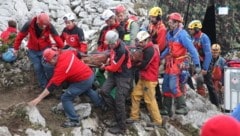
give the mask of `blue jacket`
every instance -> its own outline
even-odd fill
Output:
[[[209,37],[204,33],[202,33],[201,31],[199,32],[192,37],[192,40],[194,45],[198,51],[200,59],[202,65],[201,65],[203,70],[209,70],[209,67],[211,63],[212,58],[211,47],[211,43]]]
[[[168,31],[166,38],[167,42],[166,40],[167,45],[169,43],[168,42],[172,41],[173,42],[177,42],[179,43],[186,48],[188,52],[189,52],[191,57],[194,64],[200,66],[199,56],[197,51],[193,44],[189,35],[186,30],[179,28],[177,29],[176,29],[172,31]],[[163,58],[170,53],[170,50],[168,45],[167,46],[167,47],[162,53],[160,57],[161,59]]]

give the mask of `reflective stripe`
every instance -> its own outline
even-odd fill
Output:
[[[123,40],[126,41],[130,41],[131,40],[130,35],[131,34],[125,34]]]
[[[188,57],[188,55],[182,55],[184,56],[180,56],[174,59],[182,59]]]
[[[74,54],[72,54],[72,57],[68,67],[65,73],[68,73],[70,69],[72,66],[74,59]]]

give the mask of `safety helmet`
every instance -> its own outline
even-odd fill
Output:
[[[200,20],[194,20],[190,22],[188,26],[189,29],[199,28],[200,30],[202,28],[202,24]]]
[[[158,16],[162,16],[162,9],[159,7],[155,7],[151,8],[149,12],[149,16],[153,16],[157,17]]]
[[[177,20],[175,21],[183,22],[183,19],[180,13],[174,12],[175,13],[171,13],[168,17],[168,19]]]
[[[221,46],[218,44],[213,44],[212,47],[212,52],[221,52]]]
[[[112,17],[112,16],[116,16],[115,15],[111,10],[107,9],[108,10],[105,10],[102,14],[101,18],[105,21],[106,21]]]
[[[114,31],[115,30],[111,30],[107,32],[105,38],[108,44],[112,44],[117,43],[115,42],[119,39],[119,35],[118,32]]]
[[[141,42],[145,40],[150,37],[150,34],[146,31],[140,31],[138,32],[136,37],[139,42]]]
[[[37,17],[37,23],[40,25],[48,25],[50,23],[50,19],[48,14],[43,12],[41,12]]]
[[[65,16],[63,18],[64,21],[71,21],[76,19],[75,15],[72,13],[69,13],[65,14]]]
[[[44,61],[49,62],[53,59],[52,58],[59,54],[59,51],[51,48],[46,48],[48,49],[45,49],[43,53],[43,57]]]
[[[9,48],[6,52],[2,54],[2,59],[6,62],[11,62],[15,61],[17,57],[16,57],[14,53],[14,49],[13,48]]]
[[[115,11],[117,13],[125,12],[126,10],[125,6],[121,5],[117,5],[119,6],[116,6]]]

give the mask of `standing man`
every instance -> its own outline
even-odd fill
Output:
[[[143,47],[143,59],[142,63],[138,66],[139,70],[139,79],[136,86],[135,86],[131,95],[132,106],[131,109],[130,117],[127,121],[128,123],[132,123],[134,121],[140,120],[140,104],[142,97],[152,118],[153,122],[154,123],[149,123],[151,124],[161,126],[162,124],[162,119],[159,110],[157,102],[155,96],[155,88],[158,82],[158,73],[160,61],[158,47],[154,47],[154,46],[151,40],[150,35],[148,32],[144,31],[140,31],[137,35],[138,44],[142,49]]]
[[[65,122],[60,126],[65,127],[77,127],[81,125],[80,118],[80,117],[76,112],[74,108],[73,102],[74,98],[78,97],[79,95],[84,94],[88,95],[94,103],[98,106],[102,103],[101,99],[97,93],[91,89],[94,79],[94,75],[92,69],[76,57],[76,52],[69,50],[60,52],[59,50],[56,50],[49,48],[43,51],[43,59],[48,63],[49,63],[55,67],[53,75],[43,92],[36,98],[29,102],[29,105],[35,106],[40,102],[48,95],[51,93],[64,82],[68,82],[69,85],[65,92],[62,94],[61,99],[64,111],[66,115],[69,120]]]
[[[61,36],[63,42],[66,42],[66,46],[63,48],[68,48],[72,47],[74,49],[83,53],[87,53],[88,48],[86,43],[84,42],[85,38],[84,37],[84,33],[81,27],[80,29],[75,23],[76,18],[74,14],[72,13],[67,13],[63,18],[64,22],[66,26],[63,30]]]
[[[109,65],[107,65],[103,64],[100,69],[105,70],[109,72],[108,77],[101,88],[101,93],[104,99],[107,106],[114,110],[114,114],[116,119],[117,125],[109,129],[109,132],[114,134],[118,134],[119,133],[124,134],[127,127],[126,124],[126,110],[125,103],[127,96],[129,96],[130,89],[132,88],[133,72],[131,68],[131,64],[130,55],[128,51],[125,46],[126,46],[124,42],[122,42],[119,38],[119,34],[115,31],[111,30],[106,33],[106,39],[108,46],[109,44],[110,52],[110,60]],[[110,94],[110,93],[115,86],[116,87],[116,91],[115,100]]]
[[[165,45],[166,40],[166,36],[167,30],[163,22],[162,21],[162,9],[159,7],[154,7],[150,9],[149,14],[150,23],[148,27],[148,30],[151,36],[151,37],[153,44],[157,44],[159,48],[159,51],[162,52],[166,47],[166,43]]]
[[[42,89],[45,88],[48,81],[51,76],[53,70],[49,71],[48,70],[42,62],[42,54],[45,49],[51,47],[52,43],[51,44],[50,36],[52,36],[55,41],[58,48],[62,48],[64,45],[54,26],[50,23],[50,19],[48,14],[43,12],[42,12],[35,17],[31,20],[25,23],[23,27],[18,34],[15,40],[14,47],[14,51],[16,55],[18,51],[22,41],[27,35],[29,35],[28,44],[27,43],[28,51],[28,56],[30,60],[33,65],[38,81],[39,85]]]
[[[219,106],[219,101],[216,93],[214,89],[212,78],[212,70],[211,72],[212,66],[211,62],[212,58],[211,47],[211,43],[209,38],[206,34],[201,31],[202,25],[202,23],[198,20],[194,20],[190,22],[188,26],[189,32],[191,34],[193,43],[195,47],[198,51],[202,70],[201,73],[201,74],[203,77],[209,93],[209,98],[212,104]],[[200,94],[205,95],[205,90],[203,84],[200,86],[197,85],[197,90]]]
[[[123,41],[127,44],[125,45],[135,46],[135,42],[136,36],[139,30],[139,26],[137,22],[134,20],[130,18],[129,19],[129,15],[127,9],[122,5],[117,5],[115,9],[115,13],[117,18],[120,23],[120,24],[124,29],[125,33],[124,34]]]
[[[201,69],[197,51],[193,44],[192,43],[189,35],[188,34],[182,27],[183,18],[182,17],[179,13],[176,12],[169,14],[168,19],[169,31],[168,31],[166,41],[168,45],[167,47],[161,55],[161,59],[162,58],[166,57],[166,67],[162,86],[164,99],[163,100],[163,109],[161,110],[161,114],[164,115],[172,116],[172,102],[174,98],[175,100],[176,108],[175,113],[177,114],[181,114],[186,115],[188,112],[187,106],[185,100],[183,93],[184,90],[181,89],[185,88],[181,86],[180,79],[181,72],[186,70],[185,65],[185,64],[189,63],[188,57],[188,52],[189,52],[195,66],[196,73],[200,73]]]
[[[223,104],[224,100],[224,90],[223,92],[224,86],[224,68],[226,65],[226,60],[220,55],[221,51],[221,46],[218,44],[213,44],[211,49],[213,58],[212,59],[212,65],[213,63],[212,72],[212,78],[214,87],[216,92],[218,96],[219,102],[219,104]]]
[[[162,20],[162,9],[159,7],[154,7],[150,9],[149,14],[150,23],[148,27],[148,30],[150,34],[151,38],[151,39],[153,43],[154,44],[158,45],[160,53],[161,54],[166,47],[166,36],[167,30]],[[158,103],[159,108],[163,107],[162,106],[162,96],[159,84],[159,82],[156,87],[156,96]],[[165,61],[166,60],[162,60],[161,63],[161,65],[164,69]],[[164,72],[164,70],[160,71],[163,72]],[[161,72],[160,74],[162,74]]]

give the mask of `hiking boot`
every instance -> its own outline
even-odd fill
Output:
[[[176,107],[175,113],[177,114],[186,115],[188,112],[189,111],[186,105],[185,99],[184,96],[179,96],[181,97],[178,97],[175,99]]]
[[[131,118],[127,118],[129,119],[126,119],[126,123],[129,124],[131,124],[138,121],[139,120],[135,120]]]
[[[164,97],[163,100],[163,106],[160,112],[161,115],[166,115],[170,117],[173,115],[172,110],[172,98],[170,97]]]
[[[61,127],[67,128],[72,127],[78,127],[82,124],[81,123],[80,121],[68,121],[64,122],[62,125],[61,123]]]
[[[120,127],[116,126],[109,128],[109,130],[108,131],[113,134],[125,134],[125,129],[121,129]]]

